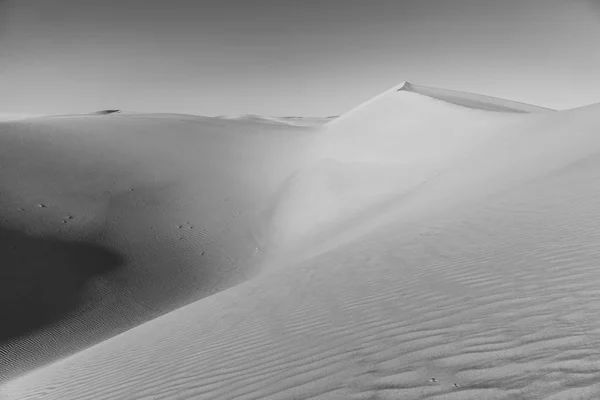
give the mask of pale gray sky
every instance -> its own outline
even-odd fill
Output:
[[[561,109],[600,102],[600,0],[210,0],[0,0],[0,113],[74,113],[113,108],[141,111],[181,112],[206,115],[251,113],[271,115],[337,115],[402,81],[480,93]]]

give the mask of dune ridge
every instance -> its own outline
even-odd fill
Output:
[[[600,105],[555,112],[479,96],[401,84],[348,112],[310,135],[300,157],[270,181],[270,194],[256,201],[266,205],[261,216],[262,255],[256,265],[256,273],[219,292],[190,303],[48,365],[5,382],[0,391],[6,399],[195,399],[507,399],[596,399],[600,394],[600,298],[597,289],[600,279],[595,260],[598,253],[598,167],[600,163]],[[274,162],[266,160],[264,171]]]
[[[454,104],[465,107],[490,111],[505,112],[519,112],[523,113],[542,112],[550,112],[555,110],[547,108],[510,100],[459,91],[417,85],[404,81],[397,90],[400,91],[409,91]]]

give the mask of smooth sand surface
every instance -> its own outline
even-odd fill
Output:
[[[0,396],[7,399],[585,399],[600,399],[600,240],[600,105],[558,112],[518,103],[403,83],[318,129],[244,118],[204,118],[115,114],[0,124],[3,234],[28,253],[19,257],[2,248],[20,285],[33,285],[33,277],[48,276],[37,297],[60,300],[70,312],[45,322],[44,303],[12,295],[12,301],[28,300],[8,316],[11,325],[37,323],[5,340],[0,354],[8,367]],[[46,365],[31,362],[40,353]],[[254,218],[241,216],[259,209]],[[59,222],[68,213],[76,218]]]

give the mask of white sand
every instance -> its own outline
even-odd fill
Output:
[[[88,309],[0,350],[14,376],[0,387],[0,397],[11,399],[585,399],[600,399],[600,271],[598,264],[600,225],[600,105],[558,112],[487,97],[402,84],[327,124],[324,130],[238,119],[116,115],[45,120],[0,125],[3,190],[9,194],[0,204],[10,229],[30,229],[68,242],[88,238],[127,259],[110,273],[96,271],[81,303]],[[54,219],[64,212],[85,216],[72,230],[53,234]],[[55,362],[34,370],[19,361],[23,354],[41,354]],[[202,233],[189,233],[180,248],[178,221],[201,226]],[[254,219],[228,220],[238,211],[261,210]],[[206,248],[221,255],[206,263],[199,252]],[[23,375],[14,378],[15,366],[23,364]],[[26,212],[6,211],[19,204]],[[48,208],[33,208],[43,200]],[[71,348],[71,334],[79,345]]]

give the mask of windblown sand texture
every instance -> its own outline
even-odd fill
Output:
[[[599,399],[600,389],[600,105],[559,111],[478,95],[403,83],[333,120],[268,119],[255,116],[209,118],[177,115],[119,113],[27,119],[0,123],[0,254],[2,258],[0,356],[2,400],[49,399],[270,399],[432,399],[436,400],[523,399]]]

